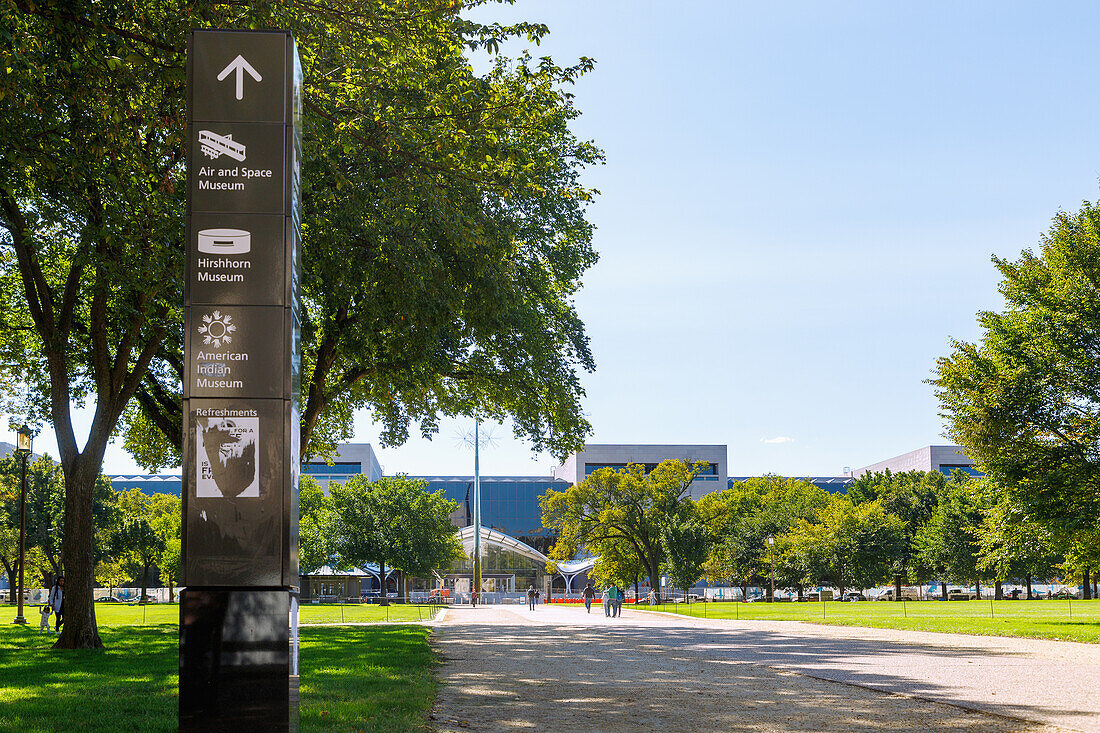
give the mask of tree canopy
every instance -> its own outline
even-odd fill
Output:
[[[835,497],[822,511],[816,523],[800,520],[787,539],[792,550],[806,559],[807,571],[810,579],[827,582],[837,587],[842,597],[846,587],[867,588],[875,586],[891,575],[891,571],[905,547],[904,524],[899,518],[885,512],[879,500],[856,505],[845,497]]]
[[[1100,436],[1100,286],[1100,206],[1085,202],[1077,212],[1059,212],[1036,250],[1024,250],[1017,260],[993,258],[1002,277],[999,290],[1004,299],[1003,310],[978,313],[981,335],[978,342],[953,341],[951,354],[940,359],[933,380],[950,433],[1028,519],[1043,525],[1056,543],[1068,550],[1076,548],[1094,564],[1100,561],[1100,456],[1096,449]]]
[[[556,560],[567,560],[580,553],[599,555],[605,550],[614,555],[632,552],[643,569],[653,590],[658,592],[661,567],[666,558],[662,537],[666,527],[679,516],[689,502],[688,489],[704,466],[671,459],[662,462],[647,474],[642,464],[631,464],[621,469],[603,468],[595,471],[578,484],[562,491],[549,490],[540,500],[544,525],[560,535],[549,555]]]
[[[383,426],[382,443],[400,443],[415,421],[427,436],[437,430],[439,416],[468,414],[511,419],[517,432],[535,447],[563,455],[581,444],[590,426],[581,416],[579,372],[593,369],[592,354],[572,300],[584,271],[596,261],[584,209],[594,193],[578,181],[583,167],[600,162],[599,149],[574,137],[569,126],[578,113],[566,88],[593,65],[589,58],[561,67],[549,59],[501,59],[500,44],[511,37],[539,41],[548,30],[538,23],[478,24],[465,14],[484,0],[356,1],[334,8],[298,1],[234,4],[172,0],[102,0],[64,5],[15,0],[0,17],[0,381],[10,387],[4,409],[53,426],[66,479],[64,563],[70,589],[60,647],[100,647],[91,599],[94,576],[93,491],[108,440],[123,432],[127,449],[147,468],[178,463],[181,434],[182,312],[185,187],[185,47],[189,28],[286,28],[297,36],[304,72],[302,417],[301,444],[304,454],[328,455],[349,433],[353,411],[366,407]],[[71,409],[88,403],[95,405],[88,440],[78,444]],[[467,57],[474,53],[489,55],[490,71],[477,73]]]
[[[330,544],[333,558],[339,569],[351,569],[372,563],[378,565],[380,578],[384,588],[388,568],[395,568],[405,573],[427,575],[433,570],[446,566],[463,555],[456,530],[449,517],[458,508],[456,503],[446,499],[442,491],[431,493],[425,492],[426,482],[409,479],[405,476],[383,477],[373,484],[360,474],[345,482],[330,484],[328,497],[331,527]]]
[[[705,565],[707,576],[715,580],[729,580],[740,586],[744,595],[749,585],[770,572],[768,537],[778,537],[788,532],[801,520],[813,521],[829,502],[828,492],[806,481],[772,475],[766,475],[735,483],[728,489],[703,496],[699,501],[700,513],[708,522],[715,541]],[[800,587],[803,582],[803,572],[788,573],[789,565],[779,562],[776,567],[782,574],[776,578],[781,586]]]

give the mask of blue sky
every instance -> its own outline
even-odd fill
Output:
[[[1000,306],[990,255],[1012,256],[1037,243],[1054,213],[1097,198],[1100,169],[1094,28],[1100,27],[1100,5],[1064,3],[1039,6],[999,3],[784,3],[519,0],[515,6],[489,9],[479,17],[546,21],[552,33],[535,52],[568,64],[583,54],[597,59],[596,70],[577,85],[577,135],[595,140],[607,153],[607,164],[589,171],[585,180],[603,193],[590,212],[601,262],[586,275],[577,304],[591,339],[598,370],[584,379],[593,442],[727,443],[731,473],[832,474],[945,439],[932,389],[923,383],[952,338],[974,339],[976,311]],[[378,451],[387,472],[468,473],[473,459],[453,438],[468,424],[445,422],[439,438]],[[533,454],[504,427],[498,445],[483,456],[484,473],[545,473],[554,460]],[[134,470],[120,448],[110,449],[107,472]],[[377,429],[364,414],[357,422],[357,440],[376,443]]]

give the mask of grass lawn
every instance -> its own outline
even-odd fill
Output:
[[[120,731],[175,731],[177,727],[178,643],[178,605],[166,604],[137,607],[97,605],[97,618],[106,651],[55,652],[48,648],[56,636],[38,634],[38,625],[12,626],[5,612],[13,607],[0,605],[0,733],[52,733],[71,730],[83,733],[116,733]],[[300,718],[303,731],[423,731],[427,714],[435,695],[434,656],[427,642],[429,630],[421,626],[340,626],[304,627],[300,633],[301,696]],[[307,608],[303,608],[302,621],[307,621]]]
[[[703,617],[754,620],[794,620],[820,624],[857,626],[988,635],[1031,637],[1094,643],[1100,643],[1100,600],[1084,601],[935,601],[905,602],[746,603],[720,602],[685,604],[661,604],[657,610]]]

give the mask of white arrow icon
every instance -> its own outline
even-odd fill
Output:
[[[216,79],[222,82],[231,72],[236,71],[236,99],[239,100],[243,99],[244,76],[245,70],[257,82],[262,81],[262,77],[249,63],[242,55],[237,55],[235,59],[228,64],[219,74]]]

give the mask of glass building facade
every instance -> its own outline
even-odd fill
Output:
[[[125,491],[136,488],[148,495],[154,495],[159,493],[170,494],[180,497],[182,488],[182,477],[178,474],[149,474],[145,475],[112,475],[108,477],[114,491]]]
[[[571,486],[568,482],[548,477],[498,476],[481,477],[482,526],[511,536],[543,553],[548,552],[554,538],[543,526],[539,499],[549,490],[563,491]],[[473,476],[419,476],[414,478],[428,482],[428,492],[443,491],[446,497],[460,506],[451,519],[459,528],[471,525],[473,521]]]

